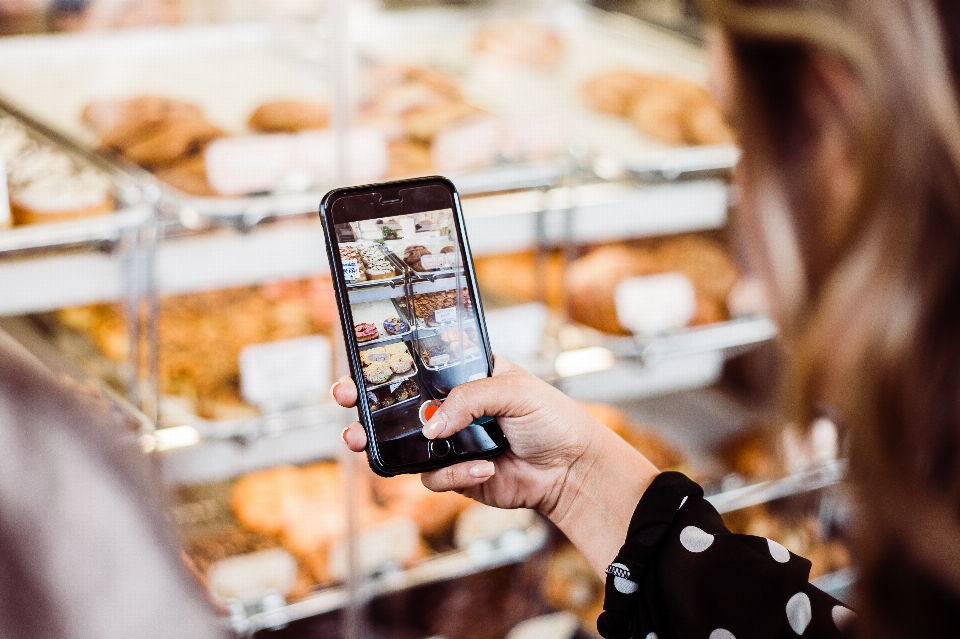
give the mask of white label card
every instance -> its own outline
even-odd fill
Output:
[[[442,254],[429,254],[421,256],[420,261],[423,268],[427,270],[435,270],[454,267],[455,257],[452,253],[446,253]]]
[[[448,307],[450,308],[439,309],[434,312],[435,321],[440,324],[449,324],[457,321],[457,307]]]
[[[399,382],[394,382],[390,384],[389,388],[389,392],[392,393],[398,388],[400,387],[403,382],[401,381]]]
[[[332,359],[330,341],[322,335],[305,337],[248,346],[242,350],[239,357],[242,395],[246,401],[267,411],[280,409],[289,406],[319,401],[332,383],[331,374]]]
[[[344,277],[348,282],[356,280],[360,277],[360,272],[358,260],[354,259],[343,259],[342,261]]]

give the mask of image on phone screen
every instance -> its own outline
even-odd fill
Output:
[[[420,434],[425,421],[456,385],[490,376],[490,362],[471,281],[472,277],[454,209],[444,208],[384,215],[381,206],[365,205],[362,197],[338,199],[333,206],[332,227],[346,294],[345,327],[353,330],[355,354],[360,370],[355,372],[362,401],[366,403],[378,447],[386,460],[397,466],[427,462],[438,452],[454,457],[496,448],[496,443],[478,426],[450,440],[450,450],[437,451]],[[338,216],[337,207],[351,211]]]

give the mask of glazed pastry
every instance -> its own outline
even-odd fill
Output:
[[[389,362],[391,354],[387,352],[385,348],[381,347],[375,347],[360,352],[360,358],[364,365],[370,364],[376,362]]]
[[[281,100],[260,105],[249,118],[248,125],[252,130],[265,133],[294,133],[305,130],[325,128],[329,126],[329,107],[326,102],[295,100]]]
[[[365,379],[372,384],[382,384],[389,380],[393,373],[390,364],[382,362],[375,362],[363,368],[363,370]]]
[[[370,279],[384,279],[392,277],[396,275],[396,270],[394,266],[378,248],[371,246],[361,246],[358,251],[365,265],[367,277]]]
[[[384,330],[390,335],[396,335],[408,332],[410,328],[409,324],[397,317],[391,317],[384,321],[383,324]]]
[[[81,164],[65,153],[33,139],[25,128],[15,119],[0,116],[0,154],[5,162],[11,218],[14,224],[61,221],[93,216],[112,211],[114,207],[111,182],[96,170]]]
[[[375,324],[369,323],[361,323],[356,325],[355,326],[355,334],[358,342],[363,342],[370,341],[377,338],[379,334],[379,332]]]
[[[409,371],[413,365],[413,358],[407,353],[397,353],[390,356],[389,364],[394,373],[399,374],[403,374]]]
[[[454,252],[454,247],[449,245],[448,246],[444,246],[440,251],[441,254],[452,253]]]

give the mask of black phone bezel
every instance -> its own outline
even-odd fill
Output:
[[[450,200],[432,208],[422,208],[434,204],[415,204],[412,200],[399,208],[418,208],[410,213],[449,208],[453,210],[468,286],[474,301],[478,322],[478,332],[483,343],[489,374],[493,371],[493,358],[458,192],[450,180],[440,176],[426,177],[334,189],[325,194],[320,203],[319,212],[326,243],[327,255],[331,272],[351,374],[358,387],[358,413],[368,439],[367,455],[370,468],[379,475],[387,477],[410,473],[418,473],[470,460],[494,458],[506,451],[509,445],[496,420],[492,419],[477,427],[483,428],[496,444],[495,448],[478,452],[452,455],[419,463],[400,465],[390,465],[382,458],[373,427],[373,419],[366,396],[366,386],[359,357],[359,346],[349,319],[349,297],[338,250],[333,215],[333,207],[341,198],[370,195],[372,205],[376,196],[376,205],[392,207],[405,204],[398,194],[402,191],[437,186],[444,188]],[[346,222],[408,213],[392,211],[360,216]],[[429,441],[421,435],[409,439],[427,446]]]

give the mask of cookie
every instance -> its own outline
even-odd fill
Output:
[[[384,330],[390,335],[395,335],[405,333],[410,330],[409,324],[397,317],[391,317],[384,321],[383,324]]]
[[[382,384],[389,380],[394,373],[389,363],[381,362],[375,362],[363,368],[363,373],[366,380],[372,384]]]
[[[330,117],[329,105],[325,102],[319,101],[291,100],[280,100],[260,105],[251,115],[248,122],[249,128],[255,131],[269,133],[294,133],[305,130],[321,129],[329,127]]]

